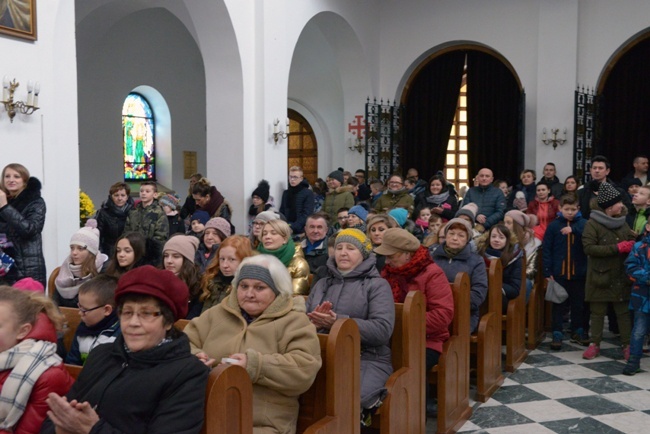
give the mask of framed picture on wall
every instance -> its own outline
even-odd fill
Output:
[[[29,40],[37,40],[36,17],[36,0],[0,0],[0,34],[5,34]]]

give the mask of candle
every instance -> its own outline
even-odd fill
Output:
[[[38,107],[38,98],[40,91],[40,83],[38,82],[36,82],[34,88],[34,94],[33,105],[34,107]]]
[[[276,117],[273,122],[273,133],[276,134],[278,133],[278,127],[279,121]]]
[[[290,119],[288,118],[286,118],[286,133],[289,134],[290,126]]]
[[[2,99],[3,101],[7,101],[8,100],[9,90],[8,92],[9,85],[9,81],[7,76],[4,76],[3,79],[3,90]]]
[[[27,104],[28,106],[32,106],[33,104],[33,82],[30,80],[28,83],[27,87],[28,91]]]

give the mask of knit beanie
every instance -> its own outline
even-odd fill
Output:
[[[368,212],[363,206],[359,205],[356,205],[349,209],[348,214],[351,215],[355,215],[365,222],[367,218]]]
[[[260,213],[255,216],[254,221],[259,221],[260,222],[267,223],[270,221],[274,220],[278,220],[282,217],[276,212],[272,210],[267,210]]]
[[[530,216],[518,210],[509,210],[505,215],[505,217],[511,217],[513,221],[520,225],[520,226],[524,228],[528,227],[532,227],[531,222]]]
[[[43,293],[45,288],[41,283],[29,277],[26,277],[15,282],[12,286],[14,288],[26,291],[30,291]]]
[[[344,229],[345,230],[340,231],[336,237],[335,246],[343,242],[349,243],[353,245],[360,251],[362,255],[364,260],[367,259],[372,251],[372,245],[369,239],[366,234],[359,230],[354,228]]]
[[[598,190],[597,201],[599,207],[603,209],[607,209],[617,203],[622,201],[622,197],[621,193],[608,182],[602,182]]]
[[[209,220],[205,225],[205,230],[212,228],[217,230],[221,232],[225,237],[229,237],[231,234],[231,227],[229,222],[225,219],[221,217],[217,217]]]
[[[269,270],[263,266],[252,264],[244,264],[239,270],[238,274],[238,278],[237,282],[233,282],[233,287],[237,287],[240,281],[244,279],[254,279],[259,280],[267,284],[277,297],[280,293],[276,286],[274,281]]]
[[[266,203],[268,201],[270,193],[270,187],[269,183],[265,180],[261,180],[259,183],[257,188],[253,191],[252,196],[258,196],[262,201]]]
[[[403,228],[406,223],[408,215],[408,211],[406,209],[402,208],[394,208],[389,211],[388,214],[391,217],[396,221],[399,226],[399,227]]]
[[[456,214],[455,217],[459,217],[461,215],[469,216],[474,224],[476,221],[476,216],[478,213],[478,205],[474,203],[468,203],[459,209]]]
[[[175,235],[170,238],[164,245],[163,252],[169,250],[176,252],[180,254],[184,257],[188,259],[192,263],[194,263],[195,253],[198,248],[199,244],[199,240],[195,236],[181,235]]]
[[[169,194],[165,194],[159,198],[159,203],[161,206],[167,206],[171,208],[173,210],[177,210],[179,206],[180,202],[180,199],[175,195]]]
[[[461,224],[466,230],[468,235],[468,239],[472,239],[472,231],[473,229],[471,225],[467,220],[460,218],[456,217],[448,221],[445,226],[444,229],[445,237],[453,224]]]
[[[341,183],[342,185],[344,181],[344,176],[342,171],[336,170],[335,170],[328,175],[328,178],[335,179]]]
[[[82,247],[94,255],[99,254],[99,240],[100,234],[97,228],[97,220],[93,219],[88,219],[85,226],[77,231],[72,237],[70,241],[70,245],[74,245]]]
[[[193,213],[191,217],[191,221],[196,221],[198,220],[201,224],[205,225],[208,221],[210,219],[210,215],[206,211],[200,210],[198,210]]]

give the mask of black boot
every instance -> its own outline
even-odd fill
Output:
[[[632,376],[636,374],[638,372],[640,372],[640,357],[635,355],[630,355],[629,359],[626,364],[624,368],[622,373],[625,375]]]

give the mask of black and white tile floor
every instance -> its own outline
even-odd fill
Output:
[[[551,351],[549,338],[532,352],[515,373],[507,374],[503,385],[487,403],[473,403],[473,416],[461,427],[460,433],[480,433],[497,434],[516,433],[529,434],[572,433],[606,434],[631,433],[650,433],[650,357],[644,356],[641,362],[642,372],[630,377],[621,374],[624,364],[618,340],[606,332],[602,343],[600,356],[592,360],[581,359],[585,348],[565,340],[561,351]],[[435,420],[428,420],[426,433],[435,433]]]

